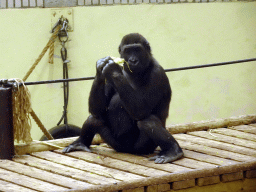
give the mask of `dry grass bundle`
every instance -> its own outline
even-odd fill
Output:
[[[32,142],[31,133],[30,135],[31,126],[31,122],[29,114],[32,110],[31,105],[31,97],[28,89],[24,84],[24,82],[20,79],[13,79],[15,80],[17,85],[19,85],[19,83],[23,83],[23,86],[18,87],[17,91],[13,91],[13,117],[14,137],[15,141],[28,143]]]

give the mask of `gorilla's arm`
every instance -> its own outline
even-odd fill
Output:
[[[115,141],[110,132],[110,130],[105,127],[104,122],[104,117],[106,112],[106,108],[111,98],[114,93],[112,86],[107,85],[105,78],[102,74],[102,70],[107,63],[106,62],[109,57],[107,57],[97,61],[96,66],[97,70],[95,78],[90,92],[89,99],[89,111],[92,115],[89,116],[83,125],[81,132],[80,137],[71,144],[63,149],[63,153],[67,153],[72,151],[81,150],[85,151],[90,152],[89,147],[95,134],[99,133],[105,138],[107,142],[113,146],[120,147]]]
[[[108,63],[106,62],[109,58],[110,60],[110,57],[106,57],[97,61],[96,66],[97,69],[95,78],[90,92],[89,99],[89,111],[93,116],[97,118],[101,118],[104,114],[106,111],[106,107],[107,107],[110,100],[114,93],[114,92],[113,88],[109,85],[106,85],[106,80],[104,76],[102,74],[102,70],[105,66]]]
[[[116,90],[119,94],[125,109],[129,114],[132,117],[136,120],[140,120],[149,117],[155,107],[160,101],[165,102],[167,106],[171,98],[166,98],[166,101],[162,100],[165,93],[167,94],[171,92],[170,91],[169,82],[162,68],[156,64],[152,64],[152,69],[148,73],[144,73],[143,77],[139,76],[136,79],[136,76],[129,76],[128,74],[124,75],[125,72],[123,72],[119,65],[115,64],[111,59],[108,63],[103,70],[103,74],[108,80],[112,81]]]
[[[106,105],[106,101],[104,95],[104,90],[105,82],[100,79],[100,78],[96,76],[92,86],[89,98],[89,112],[95,117],[99,117],[103,114],[105,110],[104,110]]]

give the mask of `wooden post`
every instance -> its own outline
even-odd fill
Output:
[[[0,159],[11,159],[14,155],[14,143],[13,128],[13,124],[12,95],[12,88],[8,87],[9,88],[1,87],[0,88]]]

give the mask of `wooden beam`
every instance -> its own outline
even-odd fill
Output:
[[[191,123],[185,124],[180,124],[167,126],[167,130],[172,134],[189,132],[203,130],[220,128],[224,127],[228,127],[256,123],[256,115],[245,115],[243,116],[233,117],[222,119],[210,120]],[[33,141],[32,143],[28,144],[21,144],[15,145],[15,151],[17,155],[20,155],[35,152],[46,151],[64,148],[70,144],[78,138],[79,137],[70,137],[72,138],[59,139],[48,141]],[[92,144],[99,144],[103,142],[99,135],[96,135],[93,140]]]

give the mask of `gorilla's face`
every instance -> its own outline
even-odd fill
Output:
[[[137,34],[129,34],[124,37],[119,47],[119,49],[120,57],[125,59],[126,62],[128,62],[130,70],[135,73],[142,72],[148,68],[152,59],[149,43],[147,41],[144,37],[136,33]]]

